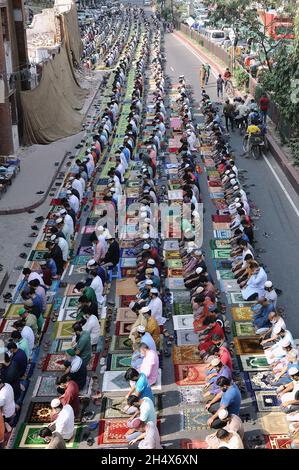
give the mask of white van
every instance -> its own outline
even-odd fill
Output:
[[[224,40],[226,36],[225,32],[222,30],[206,30],[205,34],[210,41],[216,43],[222,43]]]

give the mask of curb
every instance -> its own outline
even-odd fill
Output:
[[[60,164],[57,168],[49,185],[47,190],[46,190],[44,195],[37,201],[25,207],[12,209],[9,208],[0,210],[0,215],[10,215],[23,213],[34,209],[38,207],[45,202],[54,183],[61,169],[64,164],[66,158],[71,152],[66,152]],[[102,79],[97,88],[85,113],[84,118],[82,122],[84,122],[89,111],[92,105],[96,95],[97,94],[102,83]],[[76,155],[80,152],[78,152],[74,154]]]
[[[271,131],[268,131],[266,138],[267,138],[269,149],[271,153],[281,168],[283,172],[294,189],[298,195],[299,193],[299,175],[298,171],[294,168],[276,142]],[[174,32],[174,35],[187,43],[200,55],[214,67],[220,73],[224,73],[220,66],[209,57],[203,52],[201,50],[199,46],[195,46],[184,34],[178,32]]]

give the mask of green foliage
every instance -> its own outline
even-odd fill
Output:
[[[236,66],[234,73],[234,77],[235,77],[237,83],[237,87],[240,89],[243,89],[248,87],[249,76],[247,72],[241,67],[240,66]]]

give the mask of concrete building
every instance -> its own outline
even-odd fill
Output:
[[[24,90],[28,89],[28,71],[27,48],[25,29],[25,22],[24,5],[23,0],[0,0],[0,155],[10,155],[15,153],[18,149],[21,136],[22,122],[22,116],[20,107],[19,94],[20,90]]]

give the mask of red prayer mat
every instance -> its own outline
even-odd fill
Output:
[[[230,215],[212,215],[212,221],[218,223],[229,223],[231,222],[231,218]]]
[[[61,353],[55,353],[53,354],[47,354],[47,355],[43,364],[42,371],[64,371],[65,369],[64,365],[63,364],[65,360],[67,360],[68,355]],[[95,371],[99,360],[99,354],[97,353],[93,354],[91,359],[87,367],[88,372],[89,371]]]
[[[268,435],[264,436],[266,443],[266,448],[269,449],[290,449],[292,440],[289,436],[284,434],[279,435],[273,434]]]
[[[106,444],[121,444],[128,443],[127,439],[124,437],[129,430],[127,424],[129,417],[124,419],[112,419],[100,420],[99,424],[98,443],[99,445]]]
[[[200,385],[205,383],[206,376],[205,373],[207,366],[206,364],[195,364],[191,365],[175,365],[175,380],[177,385],[181,386],[196,385]]]
[[[135,294],[133,297],[133,295],[129,296],[125,295],[126,296],[120,296],[120,307],[128,307],[131,301],[134,301],[136,298]]]
[[[129,322],[117,321],[115,325],[115,335],[118,336],[127,336],[130,334],[131,328],[134,322]]]
[[[207,449],[208,445],[205,441],[195,440],[184,439],[180,441],[180,448],[183,449]]]

